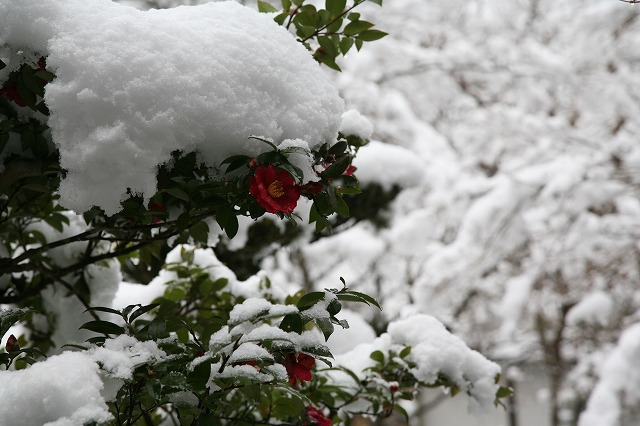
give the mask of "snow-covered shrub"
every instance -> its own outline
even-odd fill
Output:
[[[462,343],[431,316],[418,316],[409,323],[397,323],[370,345],[364,344],[334,360],[326,342],[346,321],[339,318],[343,303],[354,302],[381,308],[373,297],[349,289],[345,281],[322,291],[302,291],[294,284],[273,284],[264,272],[247,270],[241,280],[211,250],[222,238],[230,248],[236,235],[242,240],[251,221],[265,217],[304,228],[305,234],[325,230],[350,213],[344,196],[360,193],[352,162],[357,151],[369,142],[372,126],[354,110],[343,114],[343,101],[320,63],[337,70],[336,58],[386,35],[351,10],[365,1],[327,0],[324,9],[300,0],[281,0],[282,12],[275,15],[262,14],[230,1],[170,9],[143,11],[106,0],[29,0],[0,3],[0,237],[0,336],[5,341],[0,356],[0,419],[16,425],[156,424],[164,421],[183,424],[274,424],[323,425],[348,423],[355,414],[386,415],[425,386],[466,391],[478,405],[488,406],[507,391],[498,384],[499,367]],[[276,7],[259,0],[258,10],[272,13]],[[296,223],[303,213],[313,226]]]

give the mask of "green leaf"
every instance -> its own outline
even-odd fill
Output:
[[[14,325],[17,322],[31,310],[24,308],[20,309],[12,309],[0,311],[0,339],[6,334],[10,327]]]
[[[6,66],[6,65],[1,59],[0,61],[0,70],[4,69]]]
[[[360,33],[357,37],[360,40],[368,42],[377,40],[382,38],[389,34],[388,33],[378,30],[372,29],[374,30],[367,30]]]
[[[408,424],[410,419],[409,416],[408,412],[399,404],[395,404],[393,408],[395,412],[397,412],[401,414],[404,418],[407,424]],[[383,1],[381,0],[377,0],[381,3]],[[375,0],[369,0],[372,1],[377,1]]]
[[[125,333],[124,328],[118,325],[111,322],[105,321],[96,321],[98,320],[88,322],[82,325],[79,329],[84,329],[95,332],[99,333],[106,334],[120,335]]]
[[[335,178],[341,175],[346,171],[351,162],[351,156],[346,155],[341,157],[337,160],[321,173],[321,177],[324,179],[328,179]]]
[[[325,338],[325,340],[328,340],[331,335],[334,331],[334,327],[333,324],[330,319],[326,318],[316,318],[315,321],[318,326],[322,332]]]
[[[288,14],[288,12],[292,5],[291,0],[281,0],[282,7]]]
[[[410,346],[406,346],[408,347],[403,348],[399,354],[399,357],[401,358],[405,358],[411,353],[412,347]]]
[[[347,292],[342,292],[337,295],[338,300],[355,302],[364,303],[368,305],[375,305],[378,309],[382,310],[381,305],[373,298],[363,293],[349,291]]]
[[[284,317],[280,324],[279,328],[287,332],[292,332],[300,334],[302,333],[304,325],[301,316],[297,313],[292,313],[294,314],[289,314]]]
[[[339,47],[340,51],[344,56],[350,50],[353,45],[354,41],[354,40],[348,37],[344,37],[340,42]]]
[[[330,13],[332,17],[335,17],[341,14],[344,10],[346,6],[346,0],[326,0],[325,5],[326,10]]]
[[[274,6],[267,2],[262,0],[257,0],[258,7],[258,11],[262,13],[278,12],[276,11],[278,11]]]
[[[325,30],[327,34],[331,34],[338,33],[343,24],[344,18],[341,17],[336,19],[328,25]]]
[[[194,369],[187,376],[187,383],[190,389],[197,392],[200,391],[205,391],[207,382],[208,382],[211,372],[211,364],[206,360],[194,367]]]
[[[504,398],[509,397],[513,395],[513,389],[500,386],[496,393],[496,398]]]
[[[383,6],[382,5],[383,0],[368,0],[375,3],[379,5],[379,6]]]
[[[318,36],[317,40],[324,52],[324,53],[332,58],[337,57],[338,49],[331,38],[327,36]]]
[[[325,297],[325,292],[310,292],[301,297],[297,304],[298,309],[302,311],[311,307],[321,300]]]
[[[349,208],[347,204],[342,197],[338,197],[336,198],[337,204],[336,209],[335,209],[338,214],[343,217],[349,217],[350,215]]]
[[[348,36],[353,36],[371,28],[374,24],[366,21],[354,20],[347,25],[343,31],[344,34]]]
[[[384,364],[385,358],[384,354],[380,351],[375,351],[370,354],[370,358],[375,361],[381,364]]]
[[[203,243],[207,243],[209,234],[209,228],[207,224],[203,221],[199,221],[189,229],[189,233],[194,240]]]
[[[173,188],[168,188],[163,191],[174,197],[187,202],[190,200],[190,196],[184,191],[182,189],[175,187],[171,187]]]
[[[241,167],[248,164],[251,158],[251,157],[244,155],[236,155],[228,158],[223,161],[220,165],[229,164],[229,165],[224,173],[228,173]]]
[[[137,318],[146,313],[150,311],[156,307],[159,306],[159,303],[155,303],[143,306],[136,310],[129,316],[128,321],[132,322]]]
[[[48,82],[50,82],[54,80],[56,76],[56,75],[48,71],[44,70],[37,70],[34,75],[39,78]]]
[[[109,313],[121,316],[121,312],[115,309],[110,308],[106,307],[92,307],[87,309],[83,312],[94,311]]]

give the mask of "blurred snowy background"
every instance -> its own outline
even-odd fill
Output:
[[[412,424],[434,426],[529,426],[564,425],[597,426],[637,425],[640,399],[640,143],[640,8],[617,0],[385,0],[382,9],[370,2],[360,8],[365,17],[391,35],[339,61],[343,74],[331,72],[348,107],[357,109],[373,123],[375,141],[361,150],[355,164],[372,212],[340,225],[333,236],[303,239],[286,249],[263,252],[261,266],[275,282],[334,288],[343,276],[351,288],[377,295],[385,309],[381,314],[370,310],[348,314],[352,328],[331,343],[336,354],[374,337],[388,322],[416,313],[434,314],[469,345],[502,365],[505,379],[516,391],[509,412],[501,409],[480,417],[466,415],[465,402],[429,393],[413,408]],[[129,0],[120,2],[143,8],[196,3],[173,0]],[[247,235],[252,221],[242,226]]]

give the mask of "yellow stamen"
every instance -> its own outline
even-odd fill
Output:
[[[274,198],[278,198],[284,195],[285,191],[284,193],[283,185],[280,181],[276,180],[274,180],[268,187],[268,192],[270,196]]]

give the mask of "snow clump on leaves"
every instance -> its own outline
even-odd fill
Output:
[[[47,66],[58,77],[46,87],[45,100],[51,112],[49,122],[54,142],[60,150],[61,166],[69,171],[60,187],[60,204],[82,213],[95,204],[110,214],[116,213],[127,190],[149,197],[156,191],[155,168],[170,159],[170,153],[176,150],[198,150],[209,166],[216,166],[225,158],[235,154],[256,155],[264,149],[263,143],[247,138],[255,134],[279,143],[286,139],[302,138],[313,148],[336,139],[344,106],[333,83],[300,43],[268,17],[231,1],[170,9],[142,11],[105,0],[27,0],[0,4],[0,40],[10,47],[47,55]],[[21,65],[14,60],[0,77]]]

